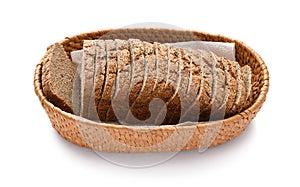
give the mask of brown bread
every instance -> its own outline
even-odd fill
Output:
[[[67,112],[73,113],[74,109],[72,106],[72,100],[73,96],[72,92],[73,88],[73,82],[76,72],[77,66],[71,62],[71,61],[64,50],[63,45],[56,43],[48,47],[47,54],[49,54],[44,57],[48,59],[43,60],[42,69],[42,85],[43,91],[46,97],[49,101],[63,110]]]

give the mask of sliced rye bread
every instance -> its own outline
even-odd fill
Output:
[[[74,77],[76,73],[77,66],[71,62],[62,45],[58,43],[55,43],[48,48],[44,58],[47,58],[43,60],[42,69],[42,88],[47,100],[64,111],[68,112],[73,113],[72,101],[73,97],[72,95],[73,87],[73,83]]]
[[[64,51],[63,47],[59,44],[55,44],[49,47],[48,53],[51,53],[44,58],[49,58],[43,64],[43,74],[42,78],[43,90],[46,96],[52,103],[68,112],[73,112],[72,107],[72,93],[74,82],[74,74],[76,74],[76,66],[70,60]],[[236,86],[238,88],[234,98],[234,101],[231,108],[230,107],[229,96],[226,104],[226,110],[231,109],[229,113],[234,114],[242,109],[244,103],[251,92],[251,69],[246,66],[239,69],[239,66],[237,62],[228,61],[228,73],[232,78],[232,87]],[[119,95],[128,96],[131,88],[129,88],[131,74],[130,63],[131,65],[130,57],[130,53],[128,49],[128,43],[124,41],[123,49],[117,50],[118,56],[117,54],[114,63],[116,65],[123,64],[121,70],[115,68],[115,73],[118,73],[119,80],[120,84],[118,86],[119,88],[114,95],[118,96]],[[148,103],[152,100],[156,89],[162,82],[158,80],[159,68],[155,68],[159,65],[153,57],[153,54],[160,54],[157,49],[157,53],[155,52],[153,45],[148,43],[143,45],[148,46],[149,50],[145,48],[144,54],[151,56],[152,63],[147,68],[147,72],[151,76],[147,78],[144,88],[141,88],[140,94],[143,92],[145,96],[154,94],[150,98],[146,97],[141,97],[149,101],[143,103]],[[108,64],[105,60],[106,56],[105,49],[105,45],[96,43],[95,46],[101,48],[101,50],[97,48],[96,61],[95,68],[94,66],[95,75],[93,87],[95,88],[95,96],[99,95],[101,97],[105,87],[106,83],[105,79],[109,79],[106,74],[106,68],[108,71]],[[212,72],[212,63],[206,55],[202,55],[203,63],[199,63],[200,71],[202,73],[199,85],[203,83],[202,88],[198,89],[199,93],[200,109],[204,108],[201,112],[210,114],[209,107],[212,103],[201,103],[206,100],[201,96],[210,95],[213,87],[208,72]],[[176,67],[176,61],[178,65],[182,55],[180,53],[176,54],[171,52],[173,50],[170,50],[168,56],[169,60],[166,72],[169,72]],[[179,91],[180,87],[177,86],[172,96],[173,100],[167,100],[167,106],[170,106],[171,102],[175,103],[173,108],[179,104],[180,105]],[[113,83],[110,85],[113,85],[110,94],[109,100],[111,100],[111,95],[114,93],[113,86],[118,84],[114,82],[117,79],[115,74],[115,78],[110,78]],[[166,82],[171,80],[177,84],[181,84],[176,79],[172,79],[169,74]],[[190,93],[191,84],[188,84],[186,93]],[[117,108],[123,108],[122,102],[118,102]],[[216,67],[222,62],[217,57]],[[167,83],[165,83],[162,90],[166,91]],[[181,69],[177,69],[174,74],[180,73]],[[226,70],[225,64],[224,67],[220,66],[220,69]],[[117,57],[123,63],[117,63]],[[173,101],[176,97],[178,98],[177,103]],[[234,92],[235,88],[230,88],[231,92]],[[173,114],[179,111],[171,110]],[[189,80],[193,80],[193,77],[189,76]],[[173,124],[173,120],[166,122]],[[191,63],[189,63],[189,69],[191,67]],[[147,85],[150,81],[151,86]],[[62,88],[62,83],[62,82],[65,84]],[[126,112],[130,109],[129,108],[128,106]],[[225,73],[224,77],[228,77]],[[136,96],[138,100],[140,96]],[[207,97],[211,102],[211,98]],[[151,114],[147,112],[143,114]],[[97,89],[100,94],[97,94]],[[96,96],[94,101],[97,101]],[[149,110],[147,105],[146,110]],[[98,53],[102,50],[101,54]],[[101,83],[100,89],[98,88]],[[169,96],[163,96],[166,98]],[[244,99],[238,99],[239,97]],[[202,107],[207,105],[208,107]],[[115,112],[114,107],[112,107],[114,111]],[[60,98],[60,100],[55,98]],[[223,102],[220,106],[224,104]],[[234,82],[235,79],[236,85]]]
[[[118,81],[116,85],[117,85],[115,93],[113,98],[112,99],[110,108],[112,108],[112,109],[117,121],[120,123],[124,123],[124,120],[127,114],[129,109],[130,109],[129,104],[130,83],[131,79],[131,57],[129,49],[129,42],[124,40],[116,40],[117,54],[118,67],[117,74],[118,76],[116,80]]]
[[[102,90],[101,99],[98,104],[97,107],[99,119],[102,121],[106,121],[106,116],[107,110],[108,110],[111,103],[111,100],[113,93],[115,83],[116,71],[116,63],[117,59],[115,42],[112,40],[107,40],[105,41],[106,51],[106,68],[104,86],[102,84]]]
[[[95,42],[92,40],[85,40],[83,44],[83,52],[81,65],[81,97],[80,102],[81,100],[80,116],[85,118],[90,119],[89,112],[90,114],[90,108],[95,107],[94,102],[92,97],[91,99],[93,88],[92,90],[94,83],[95,63],[96,55]]]

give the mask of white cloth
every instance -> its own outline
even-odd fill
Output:
[[[186,42],[182,42],[172,43],[172,45],[177,47],[186,48],[198,49],[210,52],[210,51],[214,53],[218,56],[220,57],[224,57],[230,60],[235,61],[235,43],[214,42],[207,41],[190,41]]]

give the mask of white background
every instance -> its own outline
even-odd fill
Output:
[[[210,0],[193,2],[188,0],[167,2],[154,0],[148,1],[87,1],[72,1],[64,2],[60,0],[44,1],[21,0],[0,1],[0,42],[1,65],[0,69],[1,93],[0,91],[1,109],[0,144],[1,148],[0,161],[0,186],[102,186],[106,185],[123,186],[156,186],[160,185],[195,186],[300,186],[299,171],[300,166],[299,135],[300,128],[298,111],[300,106],[297,88],[299,84],[299,49],[300,36],[299,21],[300,13],[297,1],[262,1],[258,0],[246,1],[222,1]],[[33,75],[35,66],[43,55],[47,46],[66,37],[85,32],[109,28],[117,28],[140,22],[161,22],[176,25],[182,28],[197,30],[224,35],[244,41],[261,55],[269,68],[271,84],[267,100],[260,113],[242,135],[230,142],[202,153],[195,151],[184,151],[165,163],[151,168],[135,169],[117,166],[102,159],[90,150],[76,146],[62,139],[52,127],[33,90]]]

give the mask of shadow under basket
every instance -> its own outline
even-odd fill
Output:
[[[245,103],[246,109],[236,115],[217,121],[201,122],[190,125],[142,126],[131,126],[119,125],[111,123],[102,123],[91,121],[64,111],[57,107],[47,100],[42,90],[42,84],[41,80],[42,72],[42,60],[36,67],[34,78],[34,89],[53,126],[61,136],[72,143],[98,151],[111,152],[174,152],[182,150],[198,149],[216,146],[228,141],[238,136],[254,118],[264,103],[269,86],[269,74],[266,66],[261,57],[254,51],[242,42],[223,36],[194,31],[162,29],[141,29],[123,29],[105,30],[87,33],[65,38],[61,43],[69,57],[71,51],[82,49],[83,40],[106,39],[123,39],[136,38],[144,41],[153,42],[168,43],[197,40],[205,41],[226,42],[231,42],[235,43],[236,60],[242,65],[249,65],[252,70],[252,91],[247,103]]]

